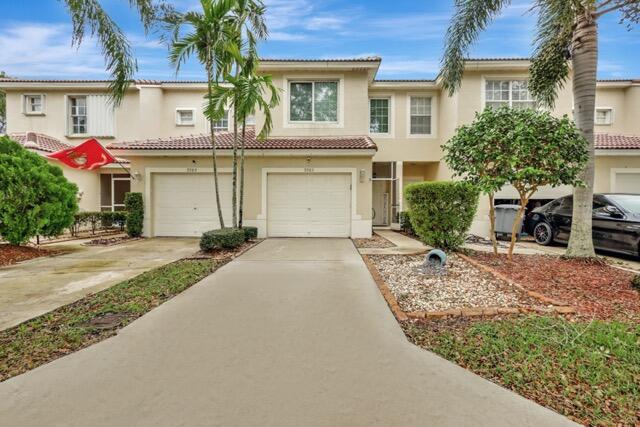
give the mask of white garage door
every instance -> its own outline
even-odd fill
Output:
[[[349,237],[351,220],[351,176],[347,174],[269,174],[267,180],[267,229],[268,235],[272,237]]]
[[[152,192],[152,207],[153,231],[156,236],[199,236],[206,231],[219,228],[219,223],[216,206],[213,179],[213,174],[196,173],[198,174],[154,174],[152,180],[153,187]],[[226,225],[231,223],[231,178],[229,174],[220,174],[219,179],[220,194],[224,220]]]
[[[615,178],[614,188],[616,193],[625,193],[640,194],[640,172],[636,172],[632,173],[616,173]]]

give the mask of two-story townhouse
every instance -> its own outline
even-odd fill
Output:
[[[267,141],[256,140],[252,126],[247,129],[247,144],[245,222],[259,227],[261,236],[370,236],[372,226],[397,226],[399,214],[405,207],[401,189],[411,182],[451,179],[451,174],[443,160],[440,146],[453,135],[458,126],[472,121],[475,114],[486,106],[510,105],[515,108],[534,106],[527,88],[529,60],[519,59],[484,59],[468,61],[460,90],[452,97],[443,91],[439,80],[375,80],[381,61],[380,57],[346,60],[262,60],[261,71],[270,74],[281,91],[281,103],[273,112],[274,127]],[[209,127],[201,111],[207,84],[196,81],[135,81],[119,107],[114,110],[108,103],[106,81],[43,81],[3,79],[0,88],[6,91],[8,132],[19,137],[29,132],[73,146],[89,137],[96,137],[118,156],[128,160],[133,180],[113,169],[101,169],[91,180],[80,185],[84,190],[85,209],[118,209],[125,190],[143,192],[145,203],[145,233],[150,236],[175,235],[197,235],[216,226]],[[596,191],[640,192],[640,82],[632,80],[598,81]],[[229,112],[216,126],[224,216],[231,217],[231,190],[230,177],[232,137]],[[572,114],[571,84],[561,91],[553,114]],[[473,232],[486,234],[486,203],[481,203]],[[546,200],[570,192],[570,188],[542,189],[536,197]],[[506,188],[497,196],[502,199],[514,198],[513,190]],[[263,118],[259,113],[255,119],[257,129],[261,126]]]

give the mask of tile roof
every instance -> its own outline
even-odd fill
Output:
[[[27,148],[30,148],[45,152],[50,153],[70,148],[72,148],[72,146],[61,141],[53,137],[44,134],[33,132],[23,132],[21,133],[12,133],[8,135],[14,140]],[[27,141],[34,143],[27,145]]]
[[[41,151],[47,153],[51,153],[71,148],[74,146],[65,143],[53,137],[44,134],[33,132],[23,132],[21,133],[13,133],[9,134],[9,137],[22,145],[26,148]],[[117,162],[126,164],[130,162],[125,159],[116,157]],[[27,144],[27,140],[35,144]]]
[[[313,58],[309,59],[303,58],[261,58],[259,62],[378,62],[382,61],[382,58],[377,56],[370,56],[368,57],[344,58]]]
[[[595,134],[595,148],[600,149],[640,149],[640,136],[616,135],[601,133]]]
[[[375,143],[367,136],[343,136],[321,137],[271,137],[263,141],[256,139],[254,128],[248,128],[245,137],[246,142],[245,149],[286,149],[290,150],[303,149],[377,149]],[[161,150],[192,150],[211,149],[211,144],[210,134],[192,135],[111,143],[106,147],[110,149]],[[216,148],[223,149],[232,149],[234,136],[232,132],[221,132],[216,134]]]

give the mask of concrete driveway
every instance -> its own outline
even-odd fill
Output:
[[[196,285],[124,328],[117,336],[0,384],[0,409],[4,424],[26,426],[209,426],[213,425],[306,426],[398,426],[415,425],[448,426],[559,426],[572,424],[561,416],[410,344],[393,318],[358,253],[349,240],[327,239],[269,239]]]
[[[6,267],[0,269],[0,330],[10,327],[64,305],[75,301],[90,293],[94,293],[148,270],[194,253],[198,250],[198,239],[152,238],[106,247],[87,247],[75,242],[56,244],[57,248],[69,250],[68,254],[47,258],[41,258]]]

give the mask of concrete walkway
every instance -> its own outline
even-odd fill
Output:
[[[419,240],[408,237],[398,232],[387,229],[374,229],[374,232],[388,240],[397,246],[388,248],[363,248],[359,249],[360,253],[368,255],[410,255],[423,253],[431,248],[425,245],[421,242]]]
[[[39,258],[0,269],[0,330],[16,325],[24,321],[80,299],[88,294],[97,292],[143,272],[191,254],[198,250],[197,239],[155,238],[135,241],[118,245],[103,247],[86,247],[74,241],[48,245],[70,251],[70,253],[54,257]]]
[[[5,425],[34,426],[300,426],[395,426],[418,425],[443,426],[552,426],[573,425],[566,419],[407,342],[351,241],[344,239],[269,239],[207,278],[123,329],[117,336],[0,384],[0,412]]]

